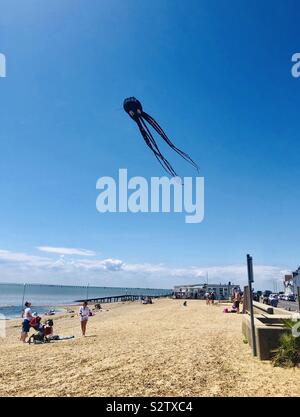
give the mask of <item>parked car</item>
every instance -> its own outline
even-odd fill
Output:
[[[253,300],[259,302],[260,301],[260,297],[258,293],[257,292],[253,292]]]
[[[278,295],[276,294],[270,294],[268,298],[268,304],[272,306],[273,307],[277,307],[279,300]]]
[[[278,300],[278,294],[274,293],[273,293],[269,295],[269,299],[277,298]]]
[[[290,294],[288,295],[284,295],[282,298],[282,300],[287,301],[295,302],[296,300],[296,298],[294,294]]]
[[[265,291],[264,291],[261,298],[263,303],[265,304],[269,304],[269,297],[272,292],[268,290],[267,290]]]

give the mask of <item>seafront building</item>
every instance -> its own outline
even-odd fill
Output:
[[[175,298],[185,298],[204,299],[205,293],[214,292],[216,296],[216,299],[229,299],[233,293],[235,289],[241,290],[240,289],[239,285],[235,285],[230,282],[226,284],[194,284],[178,285],[174,286],[173,292]]]
[[[298,269],[290,274],[285,275],[284,278],[284,283],[285,295],[289,295],[293,294],[296,295],[297,293],[297,287],[300,287],[300,267],[298,267]]]

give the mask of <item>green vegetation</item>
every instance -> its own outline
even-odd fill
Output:
[[[279,347],[275,350],[273,355],[272,362],[275,367],[294,367],[300,364],[300,337],[295,337],[292,333],[292,328],[300,322],[289,319],[287,320],[283,320],[284,326],[288,331],[281,336],[280,341]],[[300,328],[298,327],[298,328],[300,332]]]

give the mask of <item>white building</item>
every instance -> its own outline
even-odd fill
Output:
[[[229,299],[232,294],[234,289],[240,289],[239,285],[234,285],[230,282],[227,284],[196,284],[176,285],[173,290],[175,298],[194,298],[203,299],[206,292],[214,292],[216,296],[216,299]]]
[[[289,295],[292,294],[296,295],[297,293],[297,287],[300,287],[300,267],[298,267],[298,269],[290,274],[286,275],[285,274],[284,281],[285,295]]]

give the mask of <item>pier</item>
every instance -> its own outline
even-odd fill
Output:
[[[86,301],[90,303],[108,303],[130,301],[135,301],[149,297],[152,298],[164,298],[172,296],[171,291],[170,293],[159,295],[131,295],[125,294],[127,295],[108,296],[96,298],[82,299],[73,301],[77,303]]]

